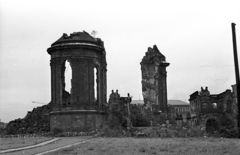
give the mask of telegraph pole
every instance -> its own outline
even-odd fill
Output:
[[[236,80],[237,96],[238,112],[238,129],[239,139],[240,137],[240,86],[239,71],[238,59],[237,52],[236,36],[235,27],[236,24],[235,23],[231,23],[232,31],[233,48],[234,58],[235,70]]]

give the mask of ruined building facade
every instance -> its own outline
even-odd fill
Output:
[[[154,45],[153,48],[149,47],[148,50],[142,60],[140,64],[141,64],[142,80],[142,92],[145,104],[148,105],[157,107],[158,110],[162,112],[167,112],[168,107],[167,106],[167,74],[166,69],[169,65],[169,64],[166,60],[165,56],[159,51],[156,45]]]
[[[52,46],[46,50],[51,57],[50,67],[51,65],[51,92],[52,110],[49,115],[50,117],[50,130],[57,128],[63,129],[65,131],[87,131],[85,130],[96,128],[101,125],[105,118],[103,110],[103,107],[106,103],[106,76],[107,68],[105,48],[102,40],[91,36],[86,31],[69,34],[71,35],[63,34],[63,36],[51,45]],[[72,70],[71,88],[70,92],[65,90],[66,83],[65,82],[65,74],[66,69],[65,64],[68,61]]]
[[[201,87],[201,91],[197,91],[191,94],[189,99],[190,103],[190,111],[192,123],[192,125],[199,125],[203,127],[208,127],[209,124],[220,124],[220,122],[219,118],[223,119],[222,118],[222,116],[230,122],[233,126],[237,127],[237,106],[234,102],[234,93],[229,89],[219,94],[210,94],[210,92],[207,86],[205,89]]]

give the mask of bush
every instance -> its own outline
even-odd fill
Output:
[[[28,129],[27,133],[29,134],[33,134],[35,130],[33,128],[29,128],[31,129]]]
[[[18,133],[17,128],[16,127],[12,125],[13,126],[8,125],[10,126],[6,129],[8,130],[5,130],[7,135],[14,135]]]
[[[125,133],[123,129],[119,126],[120,127],[113,126],[115,127],[111,127],[109,124],[105,123],[107,124],[104,124],[102,128],[100,130],[98,134],[98,136],[105,137],[120,137],[124,136],[124,132]]]
[[[204,131],[201,131],[200,127],[193,127],[189,129],[188,129],[187,133],[187,137],[202,137],[204,135]]]
[[[220,135],[221,137],[230,138],[238,138],[239,135],[237,130],[235,129],[221,129],[220,131]]]
[[[56,136],[61,136],[61,135],[63,132],[63,130],[59,128],[54,128],[52,131],[53,135]]]
[[[209,127],[208,123],[206,128],[208,127],[208,130],[206,130],[208,135],[208,136],[213,137],[218,137],[233,138],[237,138],[239,135],[237,129],[236,129],[233,121],[229,118],[228,117],[227,115],[223,114],[217,119],[218,125],[217,123],[217,128],[215,127],[216,128],[211,128],[211,126]],[[211,124],[210,124],[210,125],[214,126]]]
[[[167,126],[162,126],[160,127],[140,127],[132,128],[135,130],[132,130],[134,136],[139,137],[158,137],[165,138],[182,137],[203,137],[204,133],[204,131],[201,131],[200,127],[184,128],[185,127],[179,128],[172,126],[171,127]]]

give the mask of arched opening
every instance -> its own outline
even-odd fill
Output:
[[[218,123],[216,119],[210,118],[212,119],[208,119],[206,123],[206,129],[207,133],[215,133],[213,132],[218,131],[218,127],[219,129],[218,124]]]
[[[71,99],[70,98],[71,88],[72,72],[71,66],[68,60],[66,60],[62,63],[61,70],[61,74],[62,90],[62,102],[63,106],[68,106],[72,103],[70,103]]]
[[[68,60],[66,60],[65,63],[65,69],[66,67],[65,72],[65,90],[71,94],[71,89],[72,85],[71,87],[72,73],[72,69],[70,64]]]
[[[217,103],[212,103],[212,107],[213,109],[217,109]]]
[[[211,112],[213,113],[217,112],[217,107],[218,109],[217,103],[212,103],[211,106]]]
[[[97,102],[98,98],[98,70],[95,66],[94,71],[94,101]]]

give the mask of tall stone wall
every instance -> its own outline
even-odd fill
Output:
[[[142,92],[144,100],[144,103],[151,106],[152,105],[157,105],[158,109],[163,112],[167,112],[167,84],[166,79],[167,81],[167,76],[166,67],[170,65],[169,64],[166,60],[164,55],[160,53],[160,52],[155,44],[153,48],[149,47],[148,50],[142,60],[140,64],[141,64],[142,78]]]

